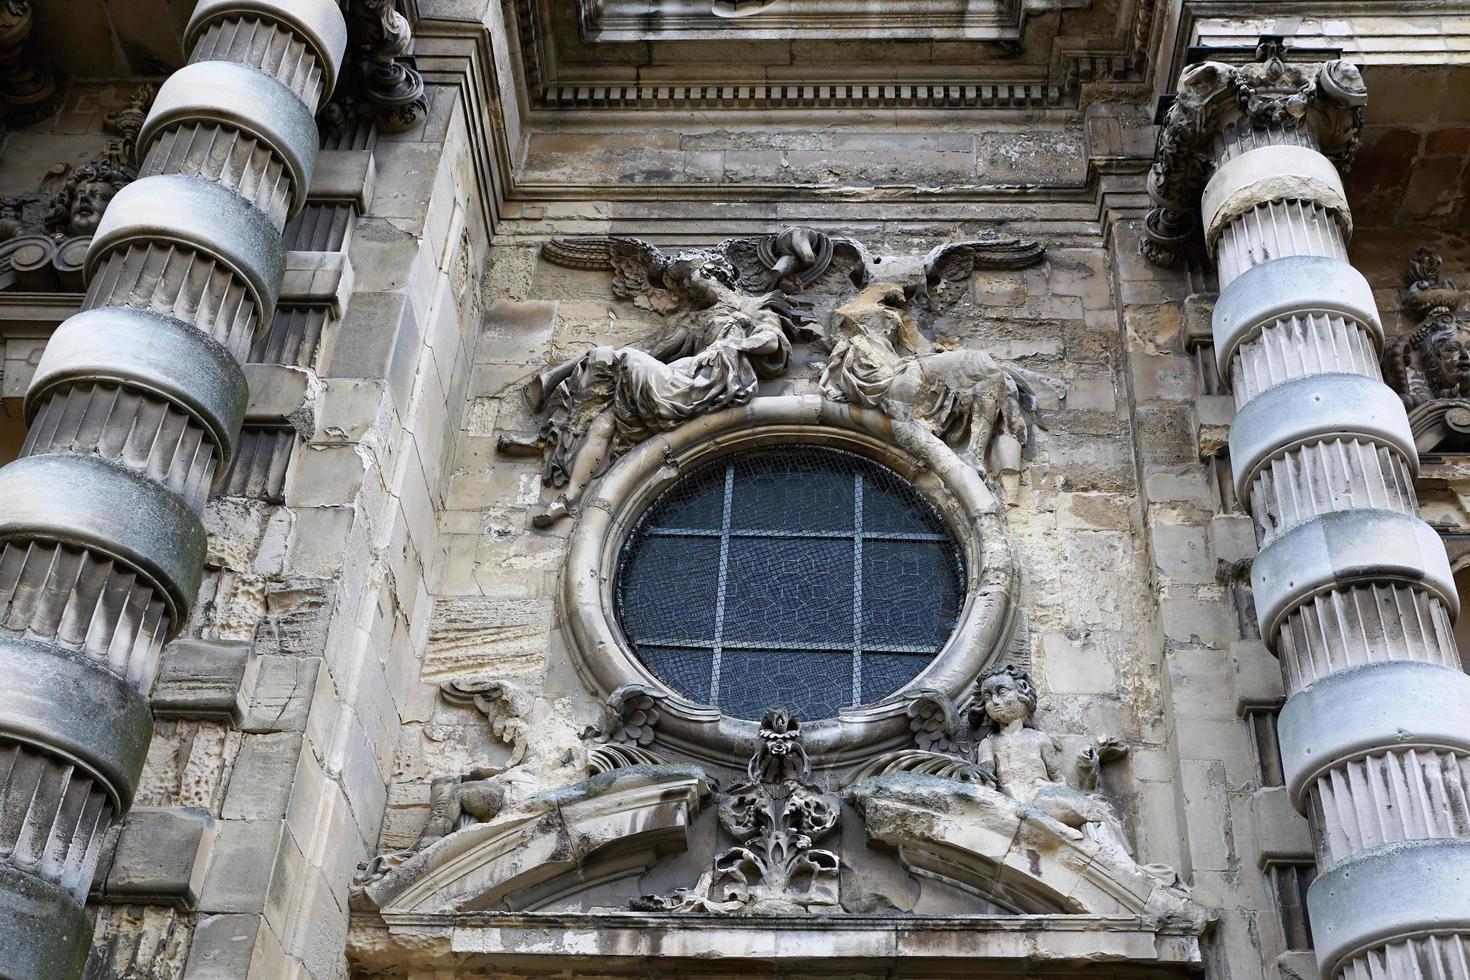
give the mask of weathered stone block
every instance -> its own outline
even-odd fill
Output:
[[[454,597],[439,599],[435,604],[424,661],[424,676],[481,671],[507,677],[539,673],[544,668],[547,636],[552,624],[553,604],[549,598],[523,598]]]
[[[302,746],[302,735],[295,733],[274,733],[247,736],[237,757],[221,813],[224,820],[250,820],[260,818],[278,818],[284,816],[291,794]]]
[[[310,435],[314,427],[311,406],[313,382],[310,374],[300,368],[274,364],[246,364],[245,369],[250,395],[245,420],[247,424],[289,424],[299,432]]]
[[[254,683],[257,665],[249,643],[218,640],[178,640],[166,647],[152,694],[153,713],[159,718],[221,719],[237,723],[244,714],[247,693]]]
[[[216,834],[216,822],[206,810],[190,807],[171,808],[137,807],[130,812],[121,828],[110,862],[106,862],[102,891],[107,901],[143,904],[164,903],[191,907],[198,901]]]
[[[308,194],[313,201],[345,201],[355,204],[360,213],[368,211],[376,181],[376,170],[373,152],[360,150],[320,150],[318,154]]]
[[[1201,584],[1215,582],[1214,568],[1210,555],[1205,528],[1190,524],[1156,523],[1150,526],[1155,568],[1163,578],[1180,583]]]

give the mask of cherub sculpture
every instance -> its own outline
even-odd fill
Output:
[[[1058,762],[1061,750],[1056,740],[1036,727],[1034,719],[1038,698],[1031,676],[1019,666],[1011,664],[989,668],[979,680],[971,713],[971,726],[979,740],[975,749],[975,763],[993,773],[999,791],[1021,803],[1028,804],[1105,848],[1115,857],[1132,861],[1122,824],[1111,804],[1097,793],[1101,763],[1127,751],[1118,740],[1105,738],[1079,754],[1075,762],[1081,789],[1072,787],[1062,777]]]
[[[1004,475],[1019,473],[1022,450],[1028,439],[1029,413],[1035,406],[1034,392],[1028,382],[1014,370],[999,365],[988,353],[972,349],[940,350],[918,330],[908,310],[908,297],[897,283],[873,283],[833,314],[828,336],[832,348],[820,381],[822,393],[828,398],[879,410],[893,419],[913,419],[923,423],[949,445],[969,454],[974,464]]]
[[[650,308],[676,313],[668,327],[636,345],[618,348],[601,346],[535,377],[527,392],[533,408],[543,414],[538,438],[526,440],[507,435],[498,442],[502,453],[545,453],[543,481],[562,492],[532,516],[533,525],[544,528],[573,513],[590,482],[632,447],[657,432],[670,430],[692,418],[749,402],[759,382],[780,376],[789,365],[790,345],[786,324],[771,304],[776,294],[751,295],[736,288],[736,270],[720,253],[701,251],[684,253],[669,261],[653,247],[625,240],[608,240],[609,261],[616,273],[615,295],[643,297]]]
[[[489,821],[506,809],[523,802],[548,789],[580,781],[586,770],[586,747],[571,722],[546,709],[535,695],[512,683],[500,681],[450,681],[441,686],[441,695],[451,703],[472,705],[487,717],[493,735],[512,749],[504,765],[475,767],[462,775],[437,778],[430,785],[430,817],[421,835],[406,851],[376,859],[381,863],[401,863],[402,859],[425,848],[466,825]]]

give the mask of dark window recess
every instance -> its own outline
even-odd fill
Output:
[[[670,686],[696,702],[716,705],[729,716],[757,720],[769,707],[787,706],[806,719],[833,717],[842,708],[881,700],[916,677],[950,638],[964,602],[965,567],[961,551],[941,517],[900,475],[862,456],[825,447],[791,446],[742,453],[701,467],[660,495],[623,545],[616,578],[616,616],[623,633],[644,664]]]
[[[1279,703],[1247,705],[1243,712],[1250,727],[1258,763],[1258,769],[1263,786],[1284,786],[1284,775],[1277,733],[1277,721],[1280,710]]]
[[[1266,867],[1273,884],[1287,950],[1309,950],[1314,948],[1306,899],[1308,889],[1316,873],[1315,865],[1306,861],[1272,861]]]

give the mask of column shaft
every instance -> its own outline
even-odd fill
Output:
[[[1311,819],[1320,872],[1308,899],[1324,977],[1355,980],[1470,976],[1470,679],[1462,672],[1451,629],[1458,602],[1443,547],[1418,514],[1413,482],[1418,460],[1402,403],[1381,379],[1382,330],[1368,284],[1345,260],[1351,221],[1334,168],[1305,125],[1251,125],[1245,118],[1223,130],[1214,147],[1214,170],[1203,195],[1206,242],[1216,255],[1221,293],[1215,320],[1217,356],[1238,404],[1230,445],[1237,492],[1252,514],[1261,546],[1252,577],[1263,637],[1280,658],[1289,698],[1280,720],[1283,755],[1294,800]]]
[[[25,404],[30,430],[20,459],[0,470],[0,664],[21,681],[0,690],[0,976],[64,978],[81,974],[91,933],[81,907],[95,870],[101,834],[131,803],[152,732],[147,700],[163,645],[182,628],[196,594],[204,555],[203,511],[210,485],[234,452],[248,395],[242,365],[254,336],[270,322],[285,265],[281,229],[304,200],[318,148],[314,116],[342,64],[346,28],[333,0],[200,0],[184,38],[191,63],[165,82],[139,137],[140,178],[113,199],[87,255],[84,311],[61,325],[44,354]]]

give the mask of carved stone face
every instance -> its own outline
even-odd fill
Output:
[[[1031,706],[1013,678],[1002,674],[987,679],[982,687],[981,693],[985,713],[999,725],[1004,726],[1018,720],[1023,720],[1030,716]]]
[[[68,230],[71,235],[91,235],[95,233],[108,204],[117,192],[117,188],[110,182],[99,180],[87,180],[79,183],[74,193],[69,211],[69,221]]]
[[[1470,392],[1470,330],[1459,320],[1447,317],[1443,324],[1429,334],[1421,348],[1424,374],[1438,397],[1454,397]]]

